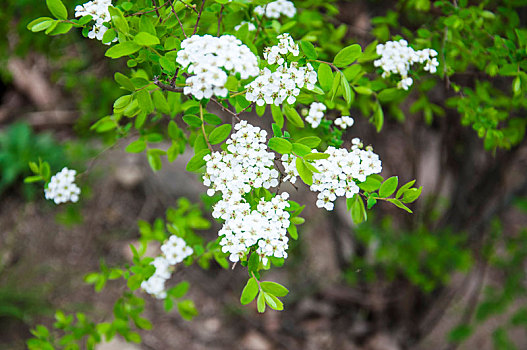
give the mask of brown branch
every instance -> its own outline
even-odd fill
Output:
[[[167,0],[162,6],[158,7],[154,6],[155,8],[152,10],[140,12],[132,13],[134,14],[128,14],[124,16],[126,17],[135,16],[139,16],[145,14],[151,13],[153,12],[157,12],[159,17],[159,11],[158,13],[159,8],[161,8],[167,5],[171,2],[171,0]]]
[[[158,77],[156,76],[154,76],[153,83],[157,86],[166,91],[176,92],[180,93],[183,92],[183,87],[177,87],[168,85],[161,82],[160,82]]]
[[[159,8],[157,7],[156,0],[151,0],[152,4],[155,9],[155,11],[159,19],[160,24],[162,21],[162,19],[159,12]]]
[[[182,0],[177,0],[179,1],[188,9],[192,10],[193,12],[198,13],[195,7],[195,5],[191,6],[190,6],[185,2]]]
[[[183,25],[179,17],[176,12],[172,2],[171,3],[171,9],[174,14],[175,15],[178,22],[181,28],[182,32],[185,37],[185,38],[189,38],[188,37],[185,32]]]
[[[222,104],[216,99],[215,98],[211,98],[211,102],[212,101],[218,105],[222,110],[230,114],[239,121],[240,119],[237,113],[233,112],[226,107]]]
[[[218,21],[217,33],[217,37],[221,36],[220,35],[221,23],[224,9],[224,5],[222,5],[220,11]]]
[[[199,22],[201,18],[201,15],[203,11],[205,3],[206,0],[203,0],[202,3],[201,7],[199,11],[196,23],[194,28],[193,35],[196,34],[198,27]]]

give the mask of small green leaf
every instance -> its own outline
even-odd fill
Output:
[[[302,128],[304,127],[304,123],[302,119],[294,107],[289,106],[284,104],[283,106],[283,110],[288,121],[294,126]]]
[[[402,203],[411,203],[418,199],[422,191],[422,187],[418,188],[412,188],[405,191],[401,200]]]
[[[261,313],[265,312],[266,304],[265,306],[264,292],[260,291],[259,295],[258,293],[257,304],[257,308],[259,313]]]
[[[352,199],[353,202],[351,208],[351,213],[352,219],[355,224],[358,224],[362,222],[367,220],[367,215],[363,200],[362,199],[359,194],[355,194],[353,198]]]
[[[154,171],[159,171],[162,167],[162,163],[160,158],[160,154],[153,149],[149,149],[147,152],[147,155],[148,161],[151,167]]]
[[[278,297],[282,297],[286,296],[289,292],[289,290],[285,287],[275,282],[268,281],[264,281],[260,283],[261,288],[266,292],[276,296]]]
[[[275,310],[279,311],[283,310],[283,304],[276,296],[264,292],[264,297],[267,304],[270,307]]]
[[[190,126],[195,127],[200,127],[202,123],[201,119],[198,117],[194,115],[186,115],[182,118],[184,122]]]
[[[176,70],[176,67],[174,61],[169,58],[165,57],[167,56],[163,56],[159,58],[159,63],[163,69],[169,72],[170,74],[174,74]]]
[[[318,79],[321,86],[324,91],[328,92],[331,88],[333,81],[334,78],[333,73],[331,68],[328,64],[324,63],[321,63],[318,69]]]
[[[183,318],[183,319],[187,320],[191,320],[192,318],[198,314],[193,301],[191,300],[183,300],[185,301],[178,302],[177,305],[178,310]]]
[[[165,114],[170,114],[171,111],[166,99],[164,95],[161,91],[157,90],[156,90],[152,92],[152,94],[153,104],[158,111]]]
[[[273,134],[275,137],[279,137],[279,138],[283,136],[281,129],[276,123],[273,123],[272,126]]]
[[[391,203],[400,208],[408,212],[409,213],[413,213],[409,208],[405,206],[402,202],[397,199],[393,198],[388,198],[387,201],[391,202]]]
[[[131,80],[128,77],[121,73],[117,72],[114,76],[115,81],[121,86],[130,91],[135,91],[135,87]]]
[[[257,282],[252,276],[247,282],[242,292],[241,296],[240,301],[242,305],[246,305],[253,301],[256,297],[258,293],[259,290]]]
[[[312,175],[312,171],[308,169],[304,162],[301,158],[296,158],[296,168],[301,178],[307,185],[311,186],[313,182]]]
[[[59,0],[46,0],[46,3],[48,8],[53,15],[58,19],[66,20],[68,16],[67,10],[63,3]]]
[[[292,146],[292,150],[294,154],[300,157],[303,157],[311,153],[312,151],[313,150],[309,147],[303,144],[299,143],[293,143]]]
[[[209,149],[205,149],[200,151],[196,154],[190,160],[187,164],[186,169],[188,171],[194,172],[197,171],[206,164],[206,161],[203,159],[206,155],[211,153]]]
[[[102,41],[104,44],[108,44],[112,42],[117,36],[117,35],[116,31],[112,28],[108,28],[110,29],[107,29],[103,36]]]
[[[297,228],[294,224],[290,224],[290,225],[287,230],[291,237],[292,238],[295,240],[299,239],[298,238],[298,232]]]
[[[106,51],[105,56],[112,58],[117,58],[131,55],[136,52],[142,47],[134,42],[128,41],[126,42],[120,43],[116,45],[111,47]]]
[[[316,52],[315,48],[312,43],[302,40],[300,43],[302,50],[308,59],[316,59],[318,56]]]
[[[161,43],[160,42],[159,39],[155,36],[149,33],[145,32],[139,32],[139,33],[135,35],[134,40],[135,43],[142,46],[153,46]]]
[[[358,187],[363,190],[367,192],[371,192],[375,191],[380,188],[381,184],[381,181],[376,178],[372,176],[368,176],[364,182],[358,184]]]
[[[190,287],[190,283],[186,281],[182,281],[175,286],[170,289],[167,293],[168,294],[174,298],[182,298],[188,291]]]
[[[307,136],[309,137],[304,137],[296,141],[296,143],[302,144],[307,146],[311,148],[315,148],[316,147],[320,144],[321,140],[321,139],[315,136]]]
[[[232,127],[230,124],[224,124],[214,129],[209,135],[209,142],[213,145],[221,143],[223,141],[230,135]]]
[[[287,154],[291,153],[293,148],[291,143],[283,138],[273,137],[268,142],[268,147],[278,153],[283,154]]]
[[[146,148],[146,144],[144,140],[143,139],[139,139],[135,141],[134,141],[131,143],[126,147],[125,151],[131,153],[138,153],[143,152]]]
[[[384,102],[390,102],[398,99],[401,98],[407,94],[404,90],[397,88],[388,88],[390,89],[385,89],[381,91],[378,95],[378,97],[379,101]]]
[[[33,175],[35,176],[30,176],[25,178],[24,181],[24,183],[30,183],[37,182],[43,180],[41,176],[39,175]]]
[[[136,99],[137,99],[139,104],[139,108],[143,111],[148,114],[152,113],[154,109],[154,105],[150,93],[145,89],[141,89],[143,90],[138,90],[135,94]]]
[[[311,153],[304,156],[305,161],[306,160],[314,160],[325,159],[329,158],[329,154],[325,153]]]
[[[351,88],[346,78],[342,72],[340,71],[341,78],[340,81],[341,87],[343,94],[344,97],[348,105],[349,105],[353,102],[354,98],[354,94],[351,89]]]
[[[397,187],[398,183],[398,176],[394,176],[389,178],[380,186],[379,192],[379,196],[383,198],[386,198],[392,195],[395,191]]]
[[[338,52],[333,61],[334,65],[338,67],[344,67],[350,64],[360,57],[362,51],[360,45],[356,44],[354,44],[344,48],[340,51]]]
[[[398,199],[402,196],[404,192],[412,186],[416,181],[417,180],[413,180],[400,187],[398,191],[397,192],[395,197]]]
[[[271,111],[274,122],[278,125],[280,129],[283,128],[284,122],[284,117],[282,112],[280,108],[277,106],[273,104],[272,106],[271,104]]]
[[[252,252],[249,259],[247,267],[250,275],[252,273],[257,274],[259,267],[260,262],[260,258],[259,256],[256,252]]]

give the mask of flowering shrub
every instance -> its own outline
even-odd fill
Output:
[[[367,220],[369,210],[382,200],[411,213],[407,205],[417,200],[421,193],[414,180],[400,186],[397,176],[381,177],[382,155],[377,154],[358,137],[354,137],[350,145],[345,143],[344,132],[353,133],[354,118],[367,117],[379,132],[384,125],[384,110],[388,108],[397,116],[403,114],[396,104],[408,96],[408,91],[419,79],[434,79],[434,74],[448,80],[444,51],[428,33],[410,44],[405,40],[373,42],[366,46],[344,42],[343,35],[328,36],[310,30],[310,21],[301,21],[314,12],[287,1],[165,1],[91,1],[74,9],[76,19],[68,19],[69,11],[60,0],[46,0],[53,18],[41,17],[27,24],[30,31],[58,35],[80,27],[84,36],[110,46],[104,54],[110,59],[125,58],[129,71],[115,73],[115,80],[125,93],[114,101],[112,113],[99,119],[90,129],[115,140],[126,138],[135,130],[140,137],[128,144],[126,150],[131,153],[145,153],[153,172],[161,169],[163,156],[171,163],[188,148],[194,153],[185,170],[199,174],[213,203],[212,216],[222,224],[217,239],[206,243],[194,231],[211,226],[197,208],[185,202],[167,211],[167,229],[172,235],[160,234],[146,223],[140,223],[142,249],[133,248],[133,267],[106,269],[85,278],[100,291],[109,279],[125,279],[129,289],[117,303],[114,321],[87,327],[84,315],[74,323],[73,318],[57,312],[57,326],[65,335],[58,339],[51,337],[47,329],[38,328],[28,345],[35,350],[54,343],[64,346],[84,340],[89,348],[118,332],[129,341],[141,341],[131,325],[148,330],[152,325],[140,315],[143,310],[136,290],[140,288],[163,302],[167,312],[174,307],[174,299],[181,316],[189,319],[197,313],[192,300],[183,300],[189,285],[184,281],[169,289],[164,287],[173,270],[196,262],[203,266],[213,259],[224,268],[241,265],[249,274],[240,299],[242,305],[256,301],[258,311],[264,312],[267,307],[283,311],[284,304],[279,298],[287,295],[287,288],[275,282],[263,280],[263,271],[283,264],[288,255],[289,240],[302,238],[297,227],[306,221],[300,216],[304,205],[293,201],[281,187],[287,181],[300,187],[300,180],[317,195],[316,206],[332,211],[338,197],[346,197],[346,205],[355,224]],[[30,164],[35,175],[29,180],[46,182],[46,197],[56,202],[77,201],[80,192],[73,182],[75,173],[67,169],[50,179],[48,163]],[[148,242],[156,240],[162,243],[162,254],[155,258],[144,256]],[[442,113],[425,98],[424,115]],[[257,127],[247,120],[253,117],[249,112],[258,114],[264,127]],[[165,148],[156,148],[155,144],[163,140],[171,144]],[[330,4],[325,4],[329,18],[336,9]],[[505,147],[515,140],[490,144]]]

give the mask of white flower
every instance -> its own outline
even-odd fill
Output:
[[[255,25],[253,23],[245,21],[243,21],[238,25],[233,28],[237,31],[245,24],[249,25],[248,26],[248,31],[255,31],[257,29]]]
[[[192,94],[196,99],[211,98],[213,95],[221,97],[227,97],[228,91],[225,87],[230,72],[234,74],[239,73],[242,79],[246,79],[259,73],[257,57],[253,54],[247,46],[242,44],[240,40],[231,35],[224,35],[220,37],[194,35],[182,41],[181,48],[176,55],[176,62],[193,75],[187,78],[186,82],[187,86],[184,87],[184,95]]]
[[[102,41],[104,34],[108,28],[103,24],[110,21],[110,14],[107,7],[112,6],[111,0],[93,0],[81,5],[76,6],[75,11],[75,17],[81,17],[85,16],[90,15],[95,22],[93,26],[91,31],[87,34],[90,39],[96,39]],[[119,39],[115,38],[111,42],[115,42]],[[110,42],[105,44],[110,46]]]
[[[353,126],[354,122],[354,119],[348,116],[343,116],[339,118],[337,118],[334,122],[335,124],[343,129]]]
[[[428,48],[417,51],[408,46],[408,42],[402,39],[398,41],[389,41],[384,44],[378,44],[376,48],[377,54],[382,55],[380,59],[374,61],[374,66],[383,68],[383,72],[382,77],[387,77],[393,74],[398,74],[401,78],[397,85],[398,88],[406,90],[413,84],[413,80],[408,76],[411,66],[415,63],[425,64],[424,70],[434,74],[437,70],[439,63],[435,57],[438,53],[434,50]]]
[[[269,18],[279,18],[282,14],[287,17],[292,18],[296,13],[296,9],[293,2],[285,0],[276,0],[278,1],[271,2],[264,6],[258,6],[253,10],[259,15],[264,15]]]
[[[309,111],[305,119],[311,126],[313,128],[315,128],[319,126],[324,116],[324,111],[328,108],[322,103],[315,102],[310,105],[310,107]]]
[[[77,202],[79,198],[80,192],[80,188],[74,183],[75,179],[76,171],[74,170],[70,170],[65,167],[58,173],[51,177],[51,179],[47,186],[45,190],[45,199],[51,199],[57,204],[65,203],[69,201],[73,202]]]

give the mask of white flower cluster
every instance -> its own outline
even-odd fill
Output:
[[[264,57],[269,64],[279,64],[274,72],[267,67],[262,70],[256,79],[246,86],[247,90],[246,97],[248,101],[255,102],[259,106],[266,104],[272,104],[279,105],[285,101],[290,104],[294,103],[302,87],[310,90],[314,89],[314,85],[317,81],[317,74],[313,67],[309,63],[305,66],[299,67],[297,62],[293,62],[288,66],[284,58],[289,52],[295,56],[299,56],[299,50],[298,46],[289,35],[286,33],[278,36],[279,41],[278,45],[265,49],[264,53]]]
[[[264,15],[269,18],[279,18],[282,14],[287,17],[292,18],[296,13],[296,9],[293,2],[285,0],[278,0],[267,4],[267,5],[263,6],[257,6],[254,10],[255,13],[259,15]]]
[[[75,17],[82,17],[90,14],[95,22],[91,30],[88,34],[88,37],[91,39],[97,38],[95,39],[102,41],[104,35],[108,28],[103,23],[111,21],[109,10],[108,12],[108,7],[112,5],[111,0],[93,0],[81,5],[76,6],[75,11]],[[117,41],[117,38],[114,38],[112,42]],[[110,45],[110,42],[105,44]]]
[[[334,122],[335,124],[343,129],[353,126],[354,122],[354,119],[349,116],[341,116],[341,117],[336,119]]]
[[[172,271],[171,267],[183,261],[187,257],[193,254],[193,249],[189,247],[183,239],[174,235],[172,235],[161,247],[163,255],[156,257],[151,263],[155,268],[154,274],[147,280],[142,282],[141,287],[146,292],[154,296],[159,299],[163,299],[166,298],[165,282],[171,277]]]
[[[233,28],[237,31],[245,24],[249,25],[248,26],[248,31],[255,31],[257,29],[255,25],[253,23],[245,21],[243,21],[238,25]]]
[[[250,50],[250,49],[234,36],[230,35],[224,35],[220,37],[194,35],[181,42],[181,49],[177,54],[176,60],[183,68],[187,68],[188,73],[194,74],[186,79],[186,85],[184,88],[184,94],[192,94],[196,99],[210,98],[213,94],[220,97],[227,97],[228,91],[224,86],[227,81],[228,73],[239,73],[242,80],[259,74],[257,57]]]
[[[365,181],[367,176],[373,174],[380,173],[382,169],[382,165],[378,155],[369,147],[363,150],[361,141],[357,138],[352,140],[352,146],[350,151],[343,149],[337,149],[333,147],[329,147],[324,153],[329,154],[327,159],[315,160],[312,164],[320,171],[317,173],[313,173],[313,183],[309,188],[315,192],[319,192],[316,204],[319,208],[324,208],[328,210],[333,210],[335,201],[337,197],[345,196],[349,199],[359,192],[359,188],[357,184]],[[296,156],[284,155],[281,159],[287,176],[283,179],[295,184],[298,174],[295,166]]]
[[[70,170],[65,167],[58,173],[51,177],[51,179],[47,186],[45,190],[45,199],[51,199],[57,204],[65,203],[69,201],[73,202],[77,202],[79,198],[80,192],[80,188],[74,183],[75,179],[76,171],[74,170]]]
[[[224,236],[220,242],[223,252],[230,254],[229,261],[236,262],[246,254],[249,247],[257,244],[257,252],[266,263],[267,257],[287,257],[287,229],[290,225],[289,213],[284,209],[289,206],[287,199],[289,195],[285,192],[276,196],[269,201],[261,200],[254,210],[243,196],[254,188],[262,187],[266,189],[277,186],[279,173],[274,167],[274,154],[267,151],[266,138],[267,132],[249,124],[244,120],[234,126],[236,131],[226,142],[228,151],[220,152],[215,152],[205,157],[207,171],[204,175],[204,184],[209,187],[208,194],[212,196],[216,191],[220,191],[223,197],[214,207],[212,215],[216,218],[225,220],[222,229],[218,232],[219,236]]]
[[[322,120],[324,116],[324,111],[326,111],[327,107],[322,103],[317,102],[313,102],[310,106],[310,108],[305,119],[311,126],[313,128],[317,128]]]
[[[439,64],[436,51],[432,49],[415,50],[409,46],[406,40],[402,39],[398,41],[389,41],[384,44],[378,44],[376,48],[377,54],[381,55],[380,59],[374,61],[375,67],[381,67],[384,71],[381,77],[387,77],[393,74],[398,74],[402,77],[398,84],[398,88],[406,90],[413,84],[413,80],[408,75],[411,66],[415,63],[425,64],[424,69],[432,74],[436,72]]]

